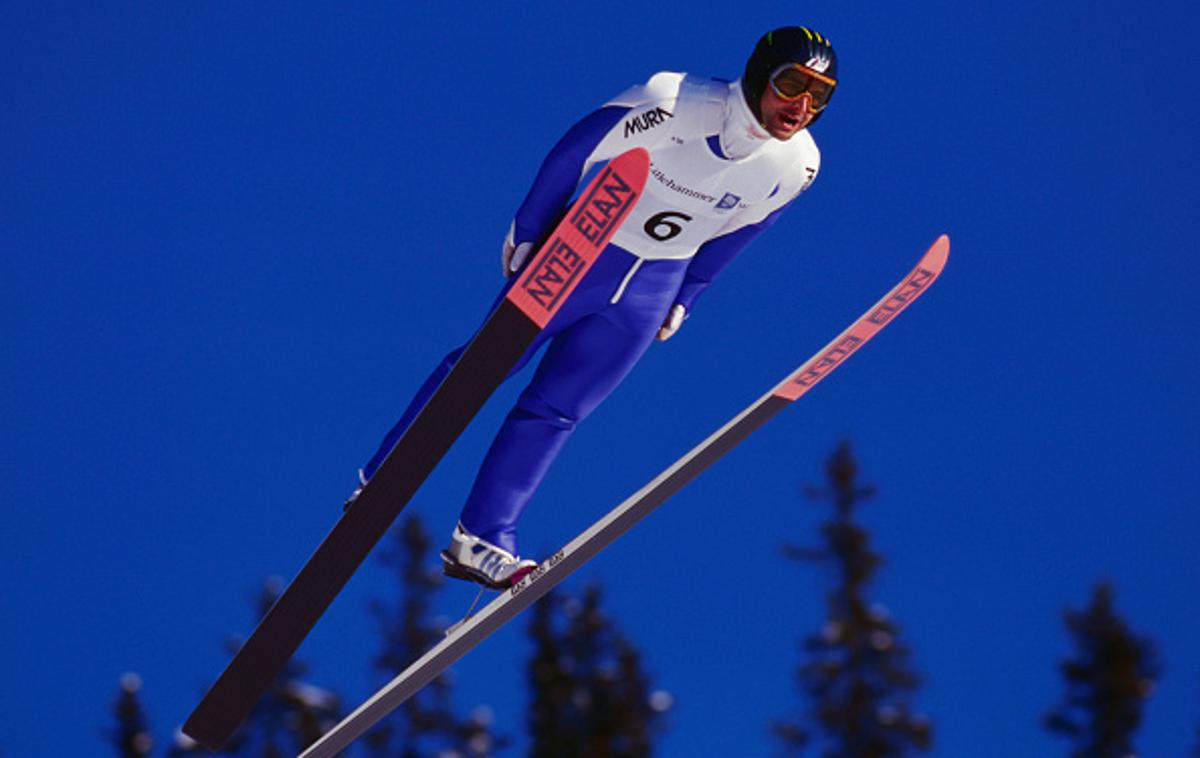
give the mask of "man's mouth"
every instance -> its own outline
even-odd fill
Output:
[[[780,123],[785,129],[792,130],[798,129],[802,122],[802,118],[798,116],[782,112],[781,112],[778,119]]]

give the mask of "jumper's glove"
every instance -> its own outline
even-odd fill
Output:
[[[686,310],[683,305],[677,303],[672,306],[657,334],[657,340],[664,341],[673,336],[678,330],[682,324],[686,316]]]
[[[502,259],[503,273],[506,278],[510,277],[523,266],[533,248],[533,242],[514,243],[515,222],[511,225],[502,247]]]

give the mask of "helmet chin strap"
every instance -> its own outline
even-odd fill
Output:
[[[760,148],[772,138],[751,110],[743,93],[741,80],[730,84],[726,98],[724,115],[720,135],[720,144],[723,152],[728,157],[735,160],[747,157]]]

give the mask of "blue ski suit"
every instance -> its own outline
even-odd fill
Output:
[[[751,241],[773,224],[785,207],[816,178],[820,155],[808,131],[801,131],[785,142],[770,137],[757,122],[744,99],[739,83],[663,71],[577,122],[549,153],[514,220],[510,243],[542,242],[563,214],[582,179],[593,166],[636,146],[650,152],[651,166],[645,192],[581,283],[512,370],[516,374],[546,343],[550,343],[531,380],[508,415],[484,459],[459,520],[468,531],[517,555],[516,525],[524,509],[573,430],[614,390],[649,346],[673,304],[681,304],[689,314],[698,296]],[[465,349],[465,345],[449,353],[427,379],[363,471],[369,480]]]

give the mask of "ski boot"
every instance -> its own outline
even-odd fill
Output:
[[[491,589],[502,590],[509,588],[537,566],[535,561],[523,559],[470,533],[459,523],[454,530],[449,547],[441,552],[444,574],[450,577],[472,581]]]

